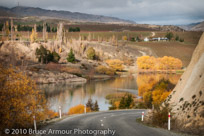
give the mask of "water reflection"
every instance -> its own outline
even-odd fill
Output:
[[[159,108],[159,105],[163,102],[164,102],[175,86],[179,79],[181,75],[175,74],[139,74],[137,77],[138,93],[139,97],[140,95],[142,99],[142,105],[147,108],[152,108],[153,104],[155,106],[153,107]]]
[[[61,84],[39,85],[40,89],[45,91],[46,97],[48,102],[50,106],[50,109],[57,112],[58,111],[58,107],[61,106],[62,107],[62,111],[63,113],[67,113],[70,107],[77,106],[75,105],[82,104],[86,104],[86,103],[90,97],[93,101],[97,100],[99,105],[100,111],[107,110],[108,110],[111,105],[110,106],[109,102],[104,98],[109,94],[120,92],[129,92],[137,95],[142,96],[145,91],[151,89],[154,84],[158,82],[162,79],[168,79],[171,83],[176,84],[179,79],[181,75],[173,74],[138,74],[140,75],[135,75],[123,77],[118,77],[113,79],[102,81],[89,81],[88,83],[84,84],[71,84],[67,85]]]
[[[60,106],[62,107],[62,111],[63,113],[67,113],[70,107],[76,106],[76,105],[80,104],[84,104],[89,100],[87,99],[92,98],[93,101],[97,100],[100,110],[108,110],[109,105],[110,106],[108,102],[105,98],[107,95],[118,91],[129,91],[129,92],[137,94],[137,91],[136,76],[128,76],[126,77],[118,77],[113,79],[102,81],[89,81],[88,83],[84,84],[71,84],[67,85],[63,84],[59,84],[55,85],[51,84],[40,85],[39,87],[40,89],[45,91],[46,97],[49,104],[51,110],[56,111],[58,111],[58,107]]]

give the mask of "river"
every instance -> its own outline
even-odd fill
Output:
[[[46,98],[49,104],[49,108],[57,113],[59,105],[62,109],[62,112],[67,114],[70,108],[79,104],[86,104],[89,98],[90,98],[95,102],[97,99],[100,110],[101,111],[103,111],[108,110],[111,105],[108,102],[105,97],[109,94],[120,92],[128,92],[133,94],[138,95],[138,86],[141,85],[141,87],[145,83],[148,85],[150,81],[155,78],[155,81],[159,81],[159,79],[166,78],[171,80],[169,81],[176,83],[178,80],[180,76],[175,74],[171,75],[156,74],[150,75],[151,74],[135,75],[137,74],[133,75],[118,77],[106,80],[94,81],[88,81],[87,83],[83,84],[49,84],[39,85],[40,89],[45,91]]]

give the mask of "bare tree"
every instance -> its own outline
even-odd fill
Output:
[[[46,41],[47,29],[45,21],[43,24],[43,41],[45,42]]]
[[[13,41],[13,34],[14,36],[13,31],[14,33],[13,28],[13,19],[11,17],[11,23],[10,21],[11,29],[11,41]]]
[[[62,44],[63,38],[63,23],[61,21],[58,25],[57,30],[57,41],[60,43],[58,44]]]

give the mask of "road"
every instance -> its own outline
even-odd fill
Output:
[[[53,134],[52,135],[52,136],[57,135],[65,135],[76,136],[80,135],[87,136],[93,136],[97,134],[99,135],[103,135],[110,136],[114,135],[115,136],[175,136],[179,135],[165,130],[157,128],[148,127],[136,122],[136,118],[142,117],[141,116],[141,112],[145,110],[124,110],[122,111],[109,111],[103,112],[91,113],[80,115],[71,116],[64,119],[51,125],[50,125],[43,129],[46,130],[46,136]]]

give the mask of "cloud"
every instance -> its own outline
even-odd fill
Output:
[[[143,23],[166,24],[186,24],[190,23],[204,20],[204,7],[203,9],[204,1],[202,0],[1,0],[0,5],[8,7],[12,7],[17,6],[18,1],[21,6],[39,7],[42,8],[56,10],[66,10],[74,12],[79,12],[93,14],[111,16],[135,21],[139,23]]]

